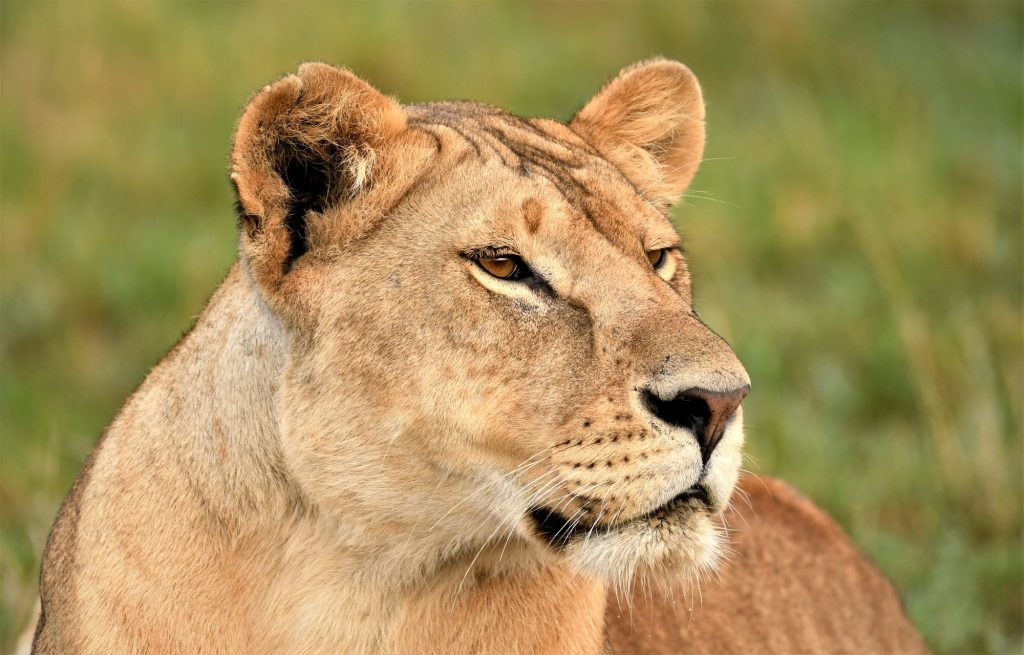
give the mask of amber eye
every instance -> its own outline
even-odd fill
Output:
[[[520,280],[530,276],[530,271],[525,265],[519,257],[511,256],[504,256],[493,258],[481,258],[476,260],[476,263],[487,272],[496,278],[507,280]]]
[[[662,249],[652,250],[647,252],[647,258],[654,269],[660,269],[666,260],[668,249]]]

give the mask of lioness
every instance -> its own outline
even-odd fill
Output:
[[[683,648],[691,626],[676,613],[674,584],[715,569],[727,548],[722,517],[737,483],[743,438],[741,404],[750,380],[730,347],[701,322],[692,305],[689,273],[667,213],[696,173],[704,145],[703,98],[693,74],[679,63],[657,59],[624,70],[569,122],[520,118],[484,105],[457,101],[404,107],[346,70],[311,63],[254,95],[238,124],[230,163],[240,221],[239,258],[190,333],[158,364],[124,406],[89,458],[60,511],[44,554],[36,653],[574,653]],[[823,608],[795,607],[766,627],[792,637],[794,624],[825,640],[785,642],[834,646],[918,644],[890,588],[836,532],[817,542],[801,539],[817,527],[813,508],[776,515],[767,496],[758,495],[753,508],[766,507],[768,527],[742,538],[733,571],[744,580],[785,575],[802,581],[849,562],[854,579],[834,570],[840,598],[850,600],[852,613],[834,609],[833,636],[815,630]],[[753,553],[760,536],[786,532],[772,574]],[[656,611],[640,590],[665,590],[656,626],[631,620],[631,603]],[[706,625],[742,625],[742,597],[712,610]],[[888,623],[861,609],[867,599],[892,614]],[[814,547],[807,569],[787,558]]]

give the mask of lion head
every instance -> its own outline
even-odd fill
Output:
[[[713,564],[720,549],[716,517],[727,504],[738,475],[743,437],[740,404],[749,387],[748,376],[728,344],[702,323],[693,307],[689,271],[668,212],[696,173],[705,141],[701,89],[688,67],[656,59],[628,68],[602,89],[570,122],[522,118],[482,104],[459,101],[402,106],[346,70],[311,63],[255,94],[239,123],[230,162],[239,203],[241,262],[287,335],[287,364],[275,398],[287,472],[345,548],[390,549],[422,567],[428,552],[434,567],[469,555],[481,562],[561,561],[578,570],[625,584],[638,573],[687,573]]]

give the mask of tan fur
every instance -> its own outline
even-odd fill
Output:
[[[908,620],[898,595],[881,573],[859,553],[837,525],[819,509],[779,480],[758,476],[744,476],[738,487],[743,500],[735,502],[724,518],[730,528],[732,556],[714,578],[706,580],[699,588],[684,589],[668,596],[637,591],[629,598],[609,598],[607,617],[608,635],[616,653],[715,655],[723,653],[891,653],[909,655],[929,652],[919,635]]]
[[[240,213],[239,258],[192,330],[135,391],[98,444],[61,509],[44,554],[36,653],[497,652],[599,653],[606,647],[602,629],[608,587],[627,593],[636,584],[674,587],[716,567],[726,541],[720,518],[737,480],[743,436],[741,411],[736,410],[710,457],[684,423],[657,416],[649,398],[674,399],[694,388],[737,405],[750,381],[729,346],[702,324],[693,309],[686,260],[674,249],[656,271],[645,253],[679,243],[664,210],[684,192],[702,155],[704,132],[699,86],[685,66],[659,60],[625,70],[569,123],[521,118],[473,102],[402,106],[347,71],[310,63],[255,95],[238,123],[231,160]],[[497,280],[471,260],[513,250],[537,275],[525,283]],[[570,537],[544,536],[544,528],[560,516]],[[707,502],[685,495],[700,485]]]

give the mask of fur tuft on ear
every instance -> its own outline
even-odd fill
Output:
[[[378,151],[405,128],[405,115],[399,104],[348,71],[319,63],[302,64],[297,74],[284,77],[254,95],[237,125],[231,157],[231,177],[237,192],[242,234],[242,251],[256,280],[269,290],[277,287],[296,261],[308,250],[307,227],[312,215],[343,204],[373,185]]]
[[[704,107],[700,87],[693,73],[681,63],[664,59],[652,59],[626,68],[603,88],[572,118],[571,126],[593,142],[600,152],[629,178],[645,196],[662,206],[670,206],[677,202],[695,175],[702,156],[705,138]]]

